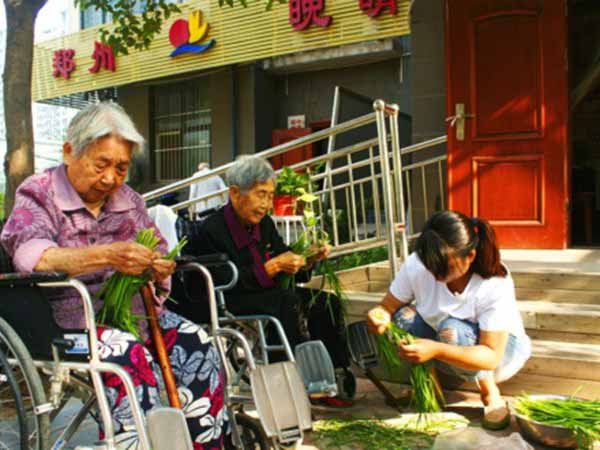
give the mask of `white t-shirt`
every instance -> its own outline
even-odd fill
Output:
[[[479,325],[480,330],[487,331],[506,331],[515,336],[530,341],[526,334],[516,300],[513,280],[509,273],[504,277],[492,277],[484,280],[479,274],[473,274],[463,292],[455,294],[448,289],[446,283],[437,281],[423,264],[416,253],[412,253],[401,267],[390,287],[390,293],[400,301],[408,303],[414,300],[417,311],[421,316],[434,330],[438,331],[440,323],[449,316],[459,319],[466,320]]]

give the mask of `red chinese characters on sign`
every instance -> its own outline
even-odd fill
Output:
[[[325,0],[289,0],[289,21],[295,30],[300,31],[305,29],[313,23],[321,27],[327,27],[331,24],[332,18],[331,16],[321,16],[325,6]]]
[[[92,57],[95,62],[93,67],[89,68],[90,73],[97,73],[100,69],[104,69],[109,70],[114,72],[116,70],[114,56],[113,51],[111,46],[107,44],[103,44],[100,42],[95,42],[94,46],[94,51]]]
[[[387,7],[390,11],[391,14],[396,15],[397,13],[397,0],[359,0],[359,5],[360,9],[364,12],[370,17],[375,17],[381,14],[382,10]]]
[[[71,49],[61,49],[54,52],[54,54],[52,66],[54,70],[52,75],[55,77],[59,77],[61,76],[65,79],[69,79],[71,72],[76,69],[76,64],[74,60],[75,51]]]

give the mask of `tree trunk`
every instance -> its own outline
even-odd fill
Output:
[[[32,115],[31,84],[33,57],[34,27],[36,18],[39,10],[45,4],[46,0],[4,0],[6,13],[7,27],[5,62],[3,78],[4,96],[4,109],[6,133],[7,151],[4,163],[4,169],[7,180],[5,202],[5,215],[9,215],[13,208],[15,191],[21,182],[34,172],[34,149]]]

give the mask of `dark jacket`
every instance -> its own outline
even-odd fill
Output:
[[[240,294],[246,292],[259,292],[264,290],[256,276],[252,255],[248,247],[239,249],[234,241],[226,222],[223,207],[204,220],[200,228],[198,237],[188,244],[187,252],[198,255],[216,253],[226,253],[231,261],[237,266],[239,273],[239,279],[236,287],[228,294]],[[269,259],[281,254],[290,250],[281,237],[270,216],[265,216],[259,224],[260,238],[258,245],[263,264]],[[226,267],[218,270],[211,270],[216,284],[222,284],[230,278],[230,271]],[[301,271],[297,276],[296,281],[308,281],[311,272]]]

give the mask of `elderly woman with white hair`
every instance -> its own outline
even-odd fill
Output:
[[[191,242],[186,251],[196,254],[226,253],[239,270],[239,282],[225,296],[227,307],[234,315],[265,314],[273,316],[280,320],[292,347],[306,339],[322,340],[332,359],[342,392],[352,391],[347,385],[352,384],[354,379],[348,369],[349,360],[346,348],[344,324],[339,299],[333,296],[331,302],[333,317],[327,309],[326,295],[318,295],[316,301],[312,302],[313,292],[304,288],[284,289],[278,286],[277,279],[282,274],[297,274],[296,281],[307,281],[310,277],[310,268],[316,261],[326,258],[330,252],[328,246],[317,250],[317,254],[307,260],[303,256],[293,253],[283,241],[268,213],[272,209],[275,184],[275,173],[267,161],[258,157],[245,157],[236,161],[226,173],[230,200],[228,204],[204,220],[200,229],[199,236]],[[345,407],[352,403],[339,397],[320,399],[330,406]],[[299,318],[307,312],[306,329],[302,330],[304,321]],[[269,341],[276,341],[275,333],[270,333]]]
[[[14,209],[3,229],[0,239],[18,271],[62,271],[84,282],[93,297],[108,276],[115,271],[133,275],[151,272],[153,283],[168,291],[175,262],[164,259],[166,244],[162,238],[156,253],[134,242],[138,230],[154,227],[140,195],[124,184],[133,155],[142,149],[143,139],[124,110],[115,103],[99,103],[80,111],[70,123],[63,149],[64,164],[28,178],[17,190]],[[157,298],[159,324],[162,329],[195,449],[222,449],[225,417],[219,357],[203,329],[162,307],[164,298]],[[131,374],[142,410],[147,411],[160,404],[156,365],[147,347],[149,343],[146,321],[139,321],[139,331],[145,342],[140,342],[130,333],[105,327],[98,327],[100,355],[104,361],[120,364]],[[136,441],[131,413],[124,395],[124,387],[116,376],[105,375],[104,379],[118,442],[127,449]],[[84,328],[84,313],[81,301],[71,289],[55,293],[51,303],[54,318],[59,326],[66,329]],[[133,300],[133,314],[145,316],[142,298],[137,294]],[[101,301],[94,300],[95,311],[101,307]]]

